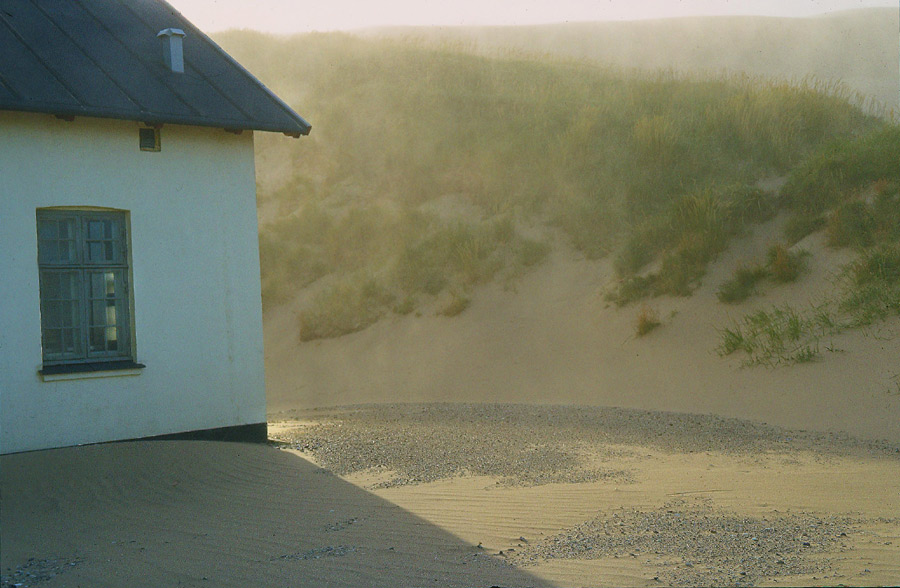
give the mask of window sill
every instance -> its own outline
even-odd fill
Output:
[[[47,382],[82,379],[131,376],[141,375],[145,365],[129,360],[123,361],[67,364],[44,366],[38,373],[42,381]]]

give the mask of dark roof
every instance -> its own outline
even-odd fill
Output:
[[[40,112],[64,116],[84,116],[133,120],[153,124],[168,123],[281,132],[294,136],[309,134],[310,125],[166,2],[159,0],[1,0],[0,5],[0,110]],[[184,73],[173,73],[164,63],[162,41],[156,34],[169,27],[184,30]]]

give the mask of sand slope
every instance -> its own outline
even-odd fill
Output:
[[[392,316],[364,331],[335,339],[299,344],[295,307],[284,306],[264,316],[269,411],[370,402],[444,401],[565,403],[652,409],[738,417],[800,429],[843,431],[862,437],[900,441],[900,320],[893,319],[865,330],[846,332],[821,343],[821,356],[814,363],[774,368],[741,366],[741,357],[722,358],[716,353],[719,331],[755,308],[788,303],[803,309],[833,291],[831,280],[850,253],[825,249],[821,235],[813,235],[797,245],[811,251],[809,273],[796,284],[766,287],[766,295],[735,306],[718,303],[714,292],[741,261],[761,261],[767,248],[779,239],[779,221],[773,221],[738,242],[711,267],[700,289],[690,298],[659,298],[648,301],[662,319],[663,326],[642,339],[635,336],[635,321],[640,305],[617,309],[606,304],[602,294],[615,278],[608,261],[589,262],[558,239],[548,261],[520,279],[496,282],[473,292],[471,307],[453,319],[426,311],[420,316]]]

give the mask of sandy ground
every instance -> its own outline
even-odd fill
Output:
[[[900,574],[900,445],[864,442],[844,436],[791,431],[745,421],[644,411],[575,407],[571,406],[434,405],[376,406],[300,412],[272,429],[293,447],[353,482],[535,576],[535,582],[557,586],[764,585],[896,585]],[[457,441],[448,445],[448,432],[455,431]]]
[[[2,586],[471,586],[894,585],[900,580],[900,445],[833,435],[792,431],[745,421],[646,411],[553,406],[427,404],[293,411],[271,426],[271,435],[284,441],[276,446],[164,441],[118,443],[3,456],[0,511]]]

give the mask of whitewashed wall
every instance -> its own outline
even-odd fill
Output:
[[[221,129],[165,125],[161,131],[161,152],[139,151],[138,123],[82,118],[67,122],[49,115],[0,112],[0,453],[5,453],[266,422],[253,143],[252,133],[230,134]],[[44,382],[37,372],[42,365],[35,209],[55,206],[103,207],[129,211],[136,361],[147,366],[137,375]]]

